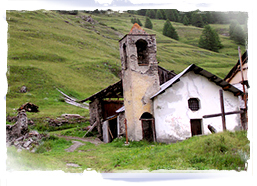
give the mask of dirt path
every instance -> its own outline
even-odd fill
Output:
[[[73,145],[72,145],[67,149],[64,150],[68,152],[73,152],[74,151],[80,146],[85,145],[85,144],[78,141],[72,141]]]
[[[56,135],[61,138],[65,138],[67,140],[79,140],[84,142],[88,142],[92,143],[96,145],[102,144],[105,142],[102,142],[99,138],[89,137],[84,138],[76,137],[68,136]]]

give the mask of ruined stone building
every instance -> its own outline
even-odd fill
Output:
[[[129,140],[134,140],[138,141],[144,139],[150,141],[164,142],[168,143],[183,140],[195,135],[209,134],[208,125],[212,125],[218,132],[223,130],[221,118],[217,117],[204,119],[203,115],[218,113],[220,112],[220,106],[219,89],[224,89],[224,105],[226,112],[240,110],[238,96],[242,94],[242,91],[207,71],[193,64],[178,75],[159,66],[156,57],[157,48],[155,35],[146,33],[138,24],[134,24],[130,32],[119,41],[121,64],[121,80],[110,86],[81,101],[90,101],[89,105],[91,125],[96,126],[100,136],[106,143],[121,135],[126,136],[125,123],[127,127],[127,136]],[[226,116],[228,130],[238,130],[241,126],[239,113]]]

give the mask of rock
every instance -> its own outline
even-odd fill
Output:
[[[27,87],[23,85],[20,90],[20,93],[26,93],[27,91]]]
[[[66,166],[75,167],[81,167],[77,164],[73,163],[67,163]]]
[[[16,139],[27,133],[28,133],[27,116],[25,110],[22,110],[18,112],[17,118],[17,122],[13,125],[6,125],[6,141],[11,141]]]
[[[65,118],[84,118],[78,114],[62,114],[61,116]]]
[[[30,133],[29,131],[29,136],[39,136],[39,133],[36,131],[31,131]]]
[[[12,123],[17,121],[17,116],[7,116],[6,119],[6,121],[11,122],[12,122]]]
[[[31,143],[30,139],[29,141],[25,142],[23,146],[25,148],[27,148]]]

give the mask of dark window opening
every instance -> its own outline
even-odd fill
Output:
[[[201,135],[202,133],[201,119],[192,119],[190,120],[191,126],[191,132],[192,136],[197,135]]]
[[[200,107],[199,100],[196,98],[191,98],[188,100],[188,104],[189,108],[193,111],[196,111],[200,109]]]
[[[123,45],[123,50],[124,64],[124,68],[127,69],[127,55],[126,48],[126,44]]]
[[[144,40],[141,39],[136,42],[137,52],[138,61],[138,65],[147,65],[149,64],[148,57],[147,46],[147,42]]]

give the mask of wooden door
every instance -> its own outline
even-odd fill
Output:
[[[192,136],[197,135],[201,135],[202,134],[202,130],[201,119],[192,119],[190,120],[191,126],[191,130]]]

